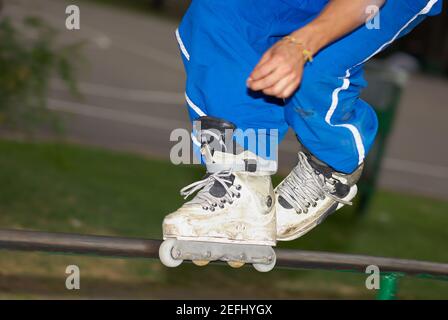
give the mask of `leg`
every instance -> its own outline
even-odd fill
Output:
[[[226,130],[253,129],[258,130],[257,141],[272,137],[271,129],[277,130],[274,142],[285,133],[288,127],[284,119],[283,102],[249,92],[246,87],[246,79],[264,52],[275,39],[269,39],[270,26],[274,20],[273,9],[289,10],[289,5],[266,0],[206,0],[193,2],[182,22],[177,34],[187,74],[186,94],[192,120],[199,120],[201,127],[198,133],[201,151],[207,168],[207,176],[180,191],[185,197],[197,192],[196,196],[173,213],[166,216],[163,223],[164,244],[160,247],[160,259],[168,266],[178,266],[183,259],[192,260],[197,264],[203,265],[212,260],[224,260],[234,267],[251,262],[258,271],[269,271],[275,264],[275,254],[271,248],[276,242],[275,198],[270,177],[274,170],[264,163],[257,142],[255,148],[249,143],[246,151],[239,153],[228,152],[222,145],[228,145]],[[244,139],[235,138],[239,144],[246,148]],[[216,140],[220,142],[215,146],[210,143]]]
[[[420,0],[416,1],[396,0],[386,2],[380,12],[380,29],[369,29],[365,26],[360,27],[352,33],[321,51],[315,58],[314,63],[306,65],[301,86],[294,96],[289,101],[285,111],[286,120],[293,128],[302,144],[315,156],[336,170],[345,173],[351,173],[362,163],[373,143],[377,129],[377,120],[374,110],[365,102],[359,98],[360,92],[366,84],[362,77],[364,63],[386,47],[395,40],[409,32],[428,15],[440,9],[441,0]]]
[[[241,130],[251,129],[258,130],[258,137],[269,145],[271,135],[277,131],[276,143],[282,139],[288,128],[284,118],[283,101],[249,91],[246,86],[246,80],[263,53],[278,39],[277,34],[293,30],[303,24],[318,12],[317,6],[310,11],[290,5],[294,1],[250,0],[231,0],[227,1],[211,0],[209,1],[193,1],[181,23],[177,34],[187,75],[186,92],[190,116],[193,121],[200,116],[212,116],[230,121]],[[277,18],[282,17],[281,29],[278,28]],[[245,145],[246,149],[258,154],[257,150]],[[320,3],[327,0],[314,0]]]
[[[294,129],[306,152],[299,152],[299,162],[288,177],[277,187],[277,236],[279,240],[293,240],[303,235],[320,223],[328,216],[350,202],[357,193],[356,183],[362,170],[362,163],[374,140],[377,128],[377,120],[374,110],[358,97],[365,84],[362,75],[364,63],[395,40],[407,33],[428,15],[433,12],[437,1],[414,1],[397,0],[387,2],[380,12],[381,28],[369,30],[366,26],[362,26],[339,41],[327,47],[317,55],[313,63],[306,66],[300,88],[288,103],[285,112],[286,120]]]

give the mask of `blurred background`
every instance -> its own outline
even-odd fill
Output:
[[[183,201],[178,192],[180,188],[200,178],[204,172],[200,167],[174,166],[169,161],[170,133],[174,128],[190,128],[183,96],[185,77],[174,32],[189,2],[178,0],[0,0],[0,228],[7,228],[157,238],[161,238],[161,225],[164,215],[179,207]],[[352,207],[343,209],[310,234],[291,243],[282,243],[281,247],[417,259],[448,263],[446,244],[448,237],[448,126],[448,22],[446,1],[443,13],[424,22],[410,35],[394,44],[366,67],[369,86],[362,96],[377,109],[380,120],[380,134],[374,149],[369,156],[357,203]],[[113,259],[0,251],[0,298],[356,298],[367,299],[375,296],[375,292],[365,289],[365,275],[325,271],[277,270],[261,275],[250,268],[235,270],[217,265],[200,269],[187,263],[176,269],[166,269],[157,261]],[[406,278],[401,281],[400,298],[448,299],[448,283],[425,279]],[[280,148],[280,171],[274,182],[278,183],[296,162],[297,143],[290,133]],[[65,266],[75,264],[81,268],[81,291],[65,290]],[[66,30],[66,6],[76,4],[81,10],[80,30]]]

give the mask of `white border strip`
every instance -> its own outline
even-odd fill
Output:
[[[186,92],[185,94],[185,98],[187,103],[198,115],[202,117],[207,115],[195,104],[191,101]]]
[[[330,107],[326,115],[325,120],[330,126],[337,127],[342,127],[346,128],[351,131],[354,138],[358,154],[358,165],[362,163],[365,157],[365,147],[364,147],[361,135],[358,129],[354,125],[348,124],[333,125],[331,122],[331,119],[339,103],[339,93],[344,90],[348,89],[350,85],[350,79],[349,81],[350,73],[348,69],[347,71],[341,87],[335,89],[332,94],[332,102]]]
[[[193,133],[192,131],[191,133],[191,139],[194,144],[199,147],[201,147],[201,143],[198,141],[196,137]]]
[[[180,36],[179,29],[176,29],[175,34],[176,34],[176,38],[177,40],[182,53],[189,62],[190,59],[190,55],[185,47],[183,42]]]

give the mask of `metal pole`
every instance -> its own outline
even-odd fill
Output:
[[[140,258],[158,258],[158,251],[161,241],[157,240],[107,236],[72,234],[0,229],[0,249],[30,251],[54,252],[78,254],[87,254],[103,256]],[[448,264],[421,261],[346,254],[282,249],[276,249],[278,267],[310,269],[335,270],[365,272],[368,265],[377,265],[382,272],[397,272],[409,275],[434,277],[448,280]]]
[[[139,258],[158,258],[158,249],[161,243],[160,240],[141,239],[120,237],[89,235],[74,234],[16,230],[6,230],[0,229],[0,249],[27,251],[35,251],[80,254],[88,254],[102,256]]]
[[[395,273],[389,273],[391,274],[386,274],[381,276],[380,287],[377,297],[377,300],[395,300],[396,298],[398,287],[398,280],[400,276],[399,274]]]

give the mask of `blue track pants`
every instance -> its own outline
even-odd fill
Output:
[[[270,129],[276,129],[278,142],[283,138],[289,127],[293,129],[301,143],[319,159],[339,171],[347,173],[353,172],[364,160],[374,141],[378,124],[374,109],[359,97],[361,90],[367,85],[362,76],[364,63],[393,42],[410,31],[427,16],[439,13],[442,7],[442,0],[388,0],[379,12],[380,29],[370,29],[364,25],[319,52],[312,63],[306,64],[301,85],[294,95],[286,101],[281,101],[247,90],[246,80],[264,52],[280,39],[308,23],[318,15],[329,0],[193,0],[176,33],[187,74],[186,98],[192,120],[205,115],[226,119],[242,129],[267,129],[266,136],[270,135]]]

